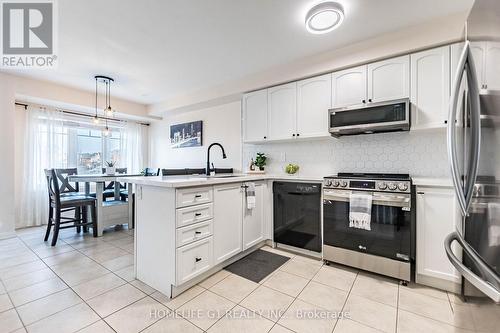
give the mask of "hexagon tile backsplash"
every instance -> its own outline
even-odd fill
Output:
[[[414,177],[449,177],[449,170],[446,143],[446,131],[440,131],[400,132],[353,136],[346,136],[338,139],[328,138],[320,140],[273,143],[268,143],[260,145],[243,145],[243,166],[246,171],[251,159],[258,152],[265,152],[268,158],[267,172],[274,174],[283,174],[286,163],[297,163],[300,167],[299,175],[321,177],[342,172],[375,172],[408,173]]]

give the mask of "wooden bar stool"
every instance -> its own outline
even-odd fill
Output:
[[[54,169],[46,169],[45,173],[47,180],[49,199],[49,216],[46,234],[45,235],[44,241],[48,240],[50,233],[51,227],[54,226],[54,231],[51,245],[55,246],[57,242],[59,231],[60,229],[73,228],[79,229],[82,227],[92,226],[93,232],[93,236],[97,238],[97,226],[96,203],[96,199],[92,197],[81,194],[74,193],[71,195],[61,195],[58,179]],[[75,209],[83,214],[75,214],[74,218],[60,216],[65,212]],[[90,207],[91,211],[91,222],[87,222],[87,207]]]

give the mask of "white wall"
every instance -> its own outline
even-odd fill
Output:
[[[13,87],[8,80],[3,79],[0,73],[0,115],[1,119],[0,124],[0,155],[2,158],[0,166],[0,238],[11,236],[14,231],[14,196],[15,184],[13,175],[15,171],[14,164],[14,149],[15,145],[14,134],[14,109],[15,93]]]
[[[342,172],[373,172],[408,173],[412,176],[429,177],[449,177],[449,170],[446,146],[446,133],[444,129],[433,131],[418,131],[387,133],[342,137],[338,139],[333,138],[314,141],[299,141],[280,143],[268,143],[261,145],[243,145],[243,162],[246,167],[250,160],[258,152],[264,152],[268,157],[267,172],[273,174],[285,174],[284,166],[289,163],[294,163],[300,166],[299,175],[307,176],[322,177]]]
[[[241,170],[241,104],[239,101],[208,108],[174,115],[169,117],[165,116],[163,121],[153,122],[149,129],[150,137],[150,166],[156,168],[176,168],[195,167],[204,168],[206,165],[206,154],[208,146],[214,142],[220,142],[224,147],[227,155],[227,159],[222,159],[222,155],[218,147],[212,148],[211,155],[211,160],[216,167],[232,167],[237,170]],[[194,121],[203,120],[203,143],[202,147],[180,148],[170,148],[170,125]]]

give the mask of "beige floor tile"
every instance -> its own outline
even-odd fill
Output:
[[[68,287],[60,278],[57,277],[20,289],[10,292],[10,296],[14,305],[17,306],[39,299],[68,288]]]
[[[29,273],[15,277],[3,280],[3,284],[8,292],[19,289],[27,287],[40,282],[55,278],[57,277],[52,270],[46,268],[41,270]]]
[[[293,302],[294,298],[290,296],[265,286],[260,286],[243,300],[240,304],[246,308],[258,312],[262,316],[275,322],[281,317],[289,306]]]
[[[134,264],[134,256],[127,253],[126,255],[121,256],[102,262],[102,265],[108,269],[112,271],[116,271],[124,268]]]
[[[102,263],[121,256],[130,255],[124,250],[119,248],[112,246],[114,247],[107,248],[100,251],[98,251],[94,253],[86,253],[87,256],[100,263]]]
[[[116,271],[114,273],[126,281],[129,282],[133,281],[135,278],[135,270],[134,265],[132,265]]]
[[[276,324],[269,332],[270,333],[292,333],[294,332],[280,325]]]
[[[200,328],[206,330],[218,320],[224,316],[225,312],[233,308],[236,304],[228,300],[209,291],[205,291],[185,304],[177,310],[179,314]]]
[[[12,308],[13,308],[13,306],[8,294],[2,294],[4,295],[0,295],[0,312],[3,312]]]
[[[3,312],[0,313],[0,327],[2,331],[3,332],[8,333],[13,332],[23,327],[23,325],[15,309],[12,309],[7,311]]]
[[[80,252],[89,257],[99,256],[99,253],[104,252],[102,251],[117,249],[116,247],[111,244],[107,242],[101,241],[95,241],[97,242],[88,243],[86,247],[78,249]],[[75,245],[71,245],[74,246],[76,249]]]
[[[129,283],[143,292],[148,295],[150,295],[156,292],[156,290],[143,282],[139,280],[136,279],[132,281]]]
[[[424,295],[430,296],[441,299],[442,300],[448,300],[448,296],[446,292],[441,290],[425,286],[418,284],[413,283],[409,283],[408,286],[401,286],[401,289],[405,289],[410,291]]]
[[[0,260],[0,270],[3,270],[15,266],[36,261],[40,260],[39,259],[34,253],[30,252],[27,252],[20,255]]]
[[[373,301],[366,298],[351,294],[343,310],[344,312],[349,313],[350,319],[385,332],[389,332],[391,333],[395,331],[396,327],[397,308]]]
[[[357,275],[356,271],[351,270],[340,266],[323,266],[316,275],[313,279],[314,281],[340,289],[348,292],[351,288]]]
[[[4,280],[29,273],[41,270],[47,268],[47,266],[44,262],[40,260],[35,261],[19,265],[12,267],[6,269],[0,270],[0,279]]]
[[[86,302],[103,318],[133,303],[146,296],[147,295],[136,288],[128,284],[124,284],[126,285],[121,286],[91,299]]]
[[[167,315],[171,311],[151,297],[146,297],[105,318],[105,320],[117,333],[136,333],[141,331]]]
[[[73,269],[69,267],[69,269],[65,268],[61,271],[57,271],[54,266],[54,269],[61,279],[69,285],[71,286],[75,286],[102,276],[108,274],[109,272],[108,270],[96,263],[91,263],[91,264]]]
[[[232,301],[236,303],[240,302],[254,290],[260,285],[256,283],[236,275],[232,274],[227,277],[221,281],[210,288],[209,290]]]
[[[117,240],[109,241],[108,243],[113,245],[114,246],[124,249],[124,247],[127,247],[134,244],[134,239],[130,237],[128,237],[126,238],[119,239]]]
[[[398,285],[391,281],[386,280],[382,277],[358,274],[351,291],[351,293],[360,296],[392,306],[397,308],[398,296]]]
[[[275,248],[273,248],[269,246],[265,246],[259,249],[266,251],[267,251],[284,256],[290,258],[294,258],[296,255],[294,253],[286,251],[281,249]]]
[[[211,287],[222,280],[223,279],[230,275],[231,273],[225,270],[221,270],[214,274],[209,277],[203,281],[199,283],[200,286],[207,289]]]
[[[452,303],[459,304],[465,304],[464,300],[462,299],[460,295],[454,294],[456,293],[447,292],[449,301]]]
[[[295,275],[280,271],[279,271],[274,274],[267,280],[262,284],[268,287],[284,293],[289,295],[295,298],[302,290],[305,287],[309,280]]]
[[[279,321],[279,324],[298,333],[331,333],[336,322],[335,315],[329,311],[310,304],[297,299],[292,304]]]
[[[338,319],[337,323],[333,332],[336,333],[378,333],[383,332],[376,329],[348,319]]]
[[[100,320],[78,331],[78,333],[115,333],[115,332],[104,320]]]
[[[92,298],[99,295],[116,288],[126,283],[124,280],[112,273],[107,274],[97,278],[72,287],[72,288],[79,296],[85,300]]]
[[[425,317],[409,312],[400,309],[398,312],[398,322],[397,333],[419,333],[423,332],[442,333],[472,333],[472,331],[462,329]]]
[[[235,308],[220,320],[213,325],[208,331],[210,333],[231,333],[235,332],[250,333],[267,333],[271,329],[274,324],[274,322],[260,316],[252,311],[243,308],[237,305]]]
[[[63,267],[69,266],[74,267],[90,264],[88,263],[93,263],[92,259],[88,258],[83,254],[77,251],[68,252],[54,256],[46,258],[43,260],[48,266],[52,267],[56,266]]]
[[[298,256],[290,260],[282,266],[280,268],[281,271],[283,271],[309,279],[313,278],[316,273],[317,273],[321,266],[315,265],[316,264],[311,264],[306,261],[298,260]]]
[[[25,325],[29,325],[37,321],[80,303],[83,301],[70,289],[67,289],[23,305],[17,308],[20,317]]]
[[[199,333],[203,332],[203,331],[188,321],[182,318],[177,317],[167,317],[157,322],[143,331],[142,333]]]
[[[472,315],[475,326],[475,329],[479,332],[491,332],[500,333],[500,305],[496,305],[491,303],[485,304],[474,304],[469,306],[469,309]]]
[[[57,246],[53,247],[48,243],[44,244],[31,249],[41,258],[45,258],[64,253],[69,252],[75,250],[70,245],[62,243],[58,243]]]
[[[321,258],[317,258],[306,256],[301,255],[297,255],[293,258],[296,260],[297,260],[308,263],[309,264],[321,267],[323,264],[323,260],[322,262]]]
[[[86,304],[82,303],[57,313],[32,324],[26,327],[29,333],[51,333],[55,332],[62,333],[70,333],[75,332],[99,320],[100,319],[96,313]]]
[[[2,282],[1,283],[1,278],[0,281],[0,295],[2,295],[6,293],[7,293],[7,292]]]
[[[205,291],[205,289],[196,285],[195,285],[174,298],[170,298],[157,291],[150,296],[163,304],[169,308],[173,310],[177,309],[200,294]]]
[[[342,290],[331,287],[317,282],[311,281],[304,289],[299,295],[298,298],[306,302],[320,307],[334,312],[340,312],[344,305],[348,295],[348,293]]]
[[[406,288],[400,288],[399,297],[399,308],[411,312],[440,321],[444,323],[467,329],[474,329],[473,321],[470,317],[472,313],[462,308],[457,308],[455,315],[448,300],[444,300],[423,294],[410,291]]]

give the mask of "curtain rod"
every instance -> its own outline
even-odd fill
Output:
[[[80,112],[73,111],[60,109],[61,108],[55,108],[56,110],[66,114],[76,115],[90,118],[94,118],[95,116]],[[99,119],[117,122],[128,122],[125,120],[123,120],[112,118],[98,116]],[[15,105],[22,106],[27,110],[27,109],[29,105],[25,103],[15,102]],[[137,122],[139,124],[145,126],[149,126],[151,125],[147,123]]]

